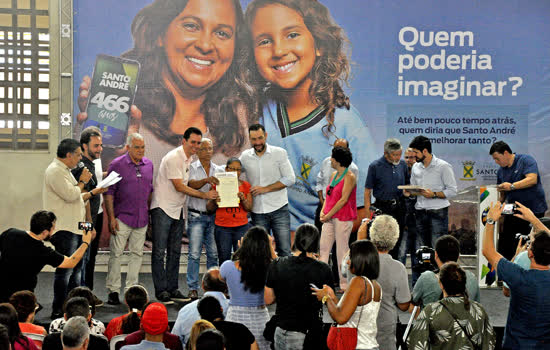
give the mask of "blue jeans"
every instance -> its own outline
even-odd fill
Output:
[[[181,250],[181,244],[185,222],[181,213],[179,219],[174,219],[169,216],[160,208],[155,208],[151,210],[152,227],[152,255],[151,260],[153,281],[155,290],[155,294],[157,297],[164,291],[172,292],[178,289],[179,266]],[[166,265],[165,262],[165,253],[166,255]]]
[[[282,207],[270,213],[261,214],[251,213],[252,224],[264,227],[268,233],[272,234],[276,243],[276,249],[278,256],[290,256],[290,217],[288,207],[288,203]]]
[[[293,331],[288,331],[281,328],[277,327],[275,331],[274,340],[274,346],[275,350],[302,350],[306,334],[301,332]]]
[[[416,223],[417,231],[423,239],[423,244],[430,247],[435,248],[435,243],[439,237],[448,233],[448,207],[440,209],[424,210],[416,210]]]
[[[219,266],[221,266],[224,261],[231,259],[232,249],[235,251],[238,249],[238,242],[244,235],[251,226],[248,222],[247,224],[240,226],[235,227],[231,227],[215,226],[215,238],[218,252]]]
[[[76,287],[81,285],[82,267],[82,259],[73,269],[59,268],[56,269],[54,275],[54,296],[52,308],[52,311],[57,313],[62,312],[63,304],[69,291]],[[51,241],[57,252],[68,257],[72,255],[79,247],[82,243],[82,236],[73,233],[69,231],[62,230],[57,232],[52,236]]]
[[[187,233],[189,240],[189,249],[187,271],[187,284],[189,290],[199,290],[199,275],[200,259],[203,243],[205,247],[207,256],[207,268],[215,267],[218,263],[218,255],[214,236],[215,220],[215,215],[204,215],[188,211],[188,224]]]

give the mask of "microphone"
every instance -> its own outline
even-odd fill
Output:
[[[90,172],[90,168],[89,170],[81,160],[77,165],[77,168],[80,169],[84,168],[85,166]],[[95,187],[96,183],[93,178],[93,174],[92,172],[92,177],[90,179],[91,182]]]

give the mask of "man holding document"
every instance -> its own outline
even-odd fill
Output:
[[[189,291],[188,298],[193,299],[198,299],[200,256],[204,244],[207,257],[207,270],[218,265],[218,257],[216,245],[214,237],[214,210],[208,211],[206,205],[208,200],[197,197],[189,196],[187,204],[188,217],[187,234],[189,241],[187,272],[187,284]],[[211,190],[213,185],[220,183],[215,176],[218,173],[223,172],[223,168],[218,166],[211,161],[213,153],[213,144],[211,140],[207,138],[202,138],[198,152],[197,150],[198,159],[190,165],[190,169],[188,186],[201,192],[205,193]]]
[[[109,222],[109,228],[111,233],[110,242],[110,253],[106,283],[109,293],[107,302],[112,305],[120,304],[119,293],[121,286],[121,258],[127,241],[130,252],[126,282],[126,289],[137,284],[142,261],[144,241],[149,220],[148,215],[148,210],[153,190],[153,163],[144,156],[145,146],[143,137],[136,132],[128,136],[126,145],[127,153],[113,160],[108,169],[109,174],[108,178],[112,177],[115,171],[123,179],[110,186],[105,196],[106,210]]]
[[[457,193],[457,186],[452,167],[450,164],[432,154],[432,149],[430,140],[424,136],[417,136],[411,142],[409,146],[415,154],[417,163],[412,166],[410,182],[411,186],[405,188],[404,192],[404,196],[417,195],[417,201],[415,205],[416,213],[417,230],[422,236],[424,241],[424,245],[435,247],[435,241],[443,235],[448,233],[448,208],[450,205],[448,198],[455,196]]]
[[[252,209],[253,200],[250,192],[251,186],[248,182],[239,179],[242,171],[242,166],[241,161],[237,158],[229,158],[226,164],[225,172],[216,174],[219,184],[216,186],[219,196],[218,200],[209,200],[207,207],[210,210],[216,210],[215,221],[215,239],[218,253],[219,265],[231,258],[232,248],[235,252],[238,248],[238,242],[244,235],[250,226],[248,219],[248,214]]]

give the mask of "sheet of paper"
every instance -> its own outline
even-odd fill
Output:
[[[112,171],[107,177],[98,183],[97,187],[100,188],[105,188],[118,182],[121,180],[122,180],[122,178],[116,171]]]
[[[238,186],[239,188],[237,173],[235,172],[224,172],[220,173],[216,173],[215,176],[219,181],[219,184],[215,187],[219,195],[220,199],[217,206],[223,208],[228,207],[238,207],[240,201],[238,197]]]

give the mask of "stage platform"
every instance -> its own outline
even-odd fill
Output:
[[[504,296],[500,289],[492,289],[481,289],[481,301],[490,318],[491,323],[497,332],[498,342],[500,345],[505,324],[508,311],[509,299]],[[53,294],[53,272],[43,272],[39,275],[37,288],[35,290],[38,300],[44,308],[36,315],[36,323],[45,326],[49,326]],[[101,299],[105,301],[105,305],[97,308],[95,318],[107,324],[111,319],[127,312],[126,308],[124,304],[113,306],[106,303],[108,291],[105,286],[106,272],[96,272],[94,284],[95,284],[94,293]],[[150,298],[154,299],[154,291],[151,273],[140,273],[140,282],[146,287],[150,294]],[[171,326],[175,322],[179,309],[187,303],[177,303],[167,306],[169,319]],[[182,273],[180,276],[180,290],[187,295],[186,275]],[[409,319],[409,313],[400,313],[400,319],[401,323],[406,324]],[[269,306],[270,313],[273,314],[275,310],[275,305]],[[325,311],[325,322],[331,322],[327,312]],[[122,277],[123,286],[125,279],[125,273]]]

